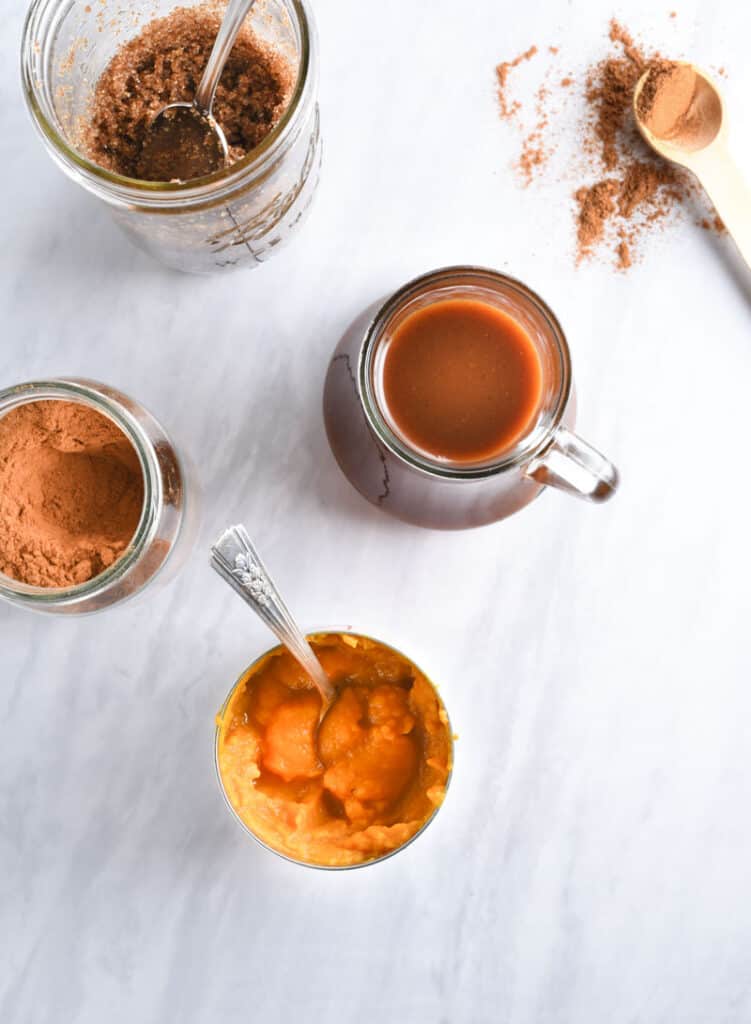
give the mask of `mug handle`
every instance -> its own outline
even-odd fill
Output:
[[[559,489],[594,503],[602,503],[612,497],[619,485],[619,475],[614,465],[598,451],[574,433],[561,426],[556,433],[552,444],[540,455],[531,462],[526,471],[526,475],[541,484]]]

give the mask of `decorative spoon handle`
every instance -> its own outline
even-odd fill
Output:
[[[212,50],[195,94],[194,102],[202,114],[210,116],[216,90],[223,71],[243,23],[255,0],[229,0]]]
[[[292,618],[244,527],[239,524],[226,529],[211,548],[211,565],[216,571],[246,602],[276,635],[310,676],[321,693],[325,706],[333,700],[335,691],[322,666],[304,635]]]

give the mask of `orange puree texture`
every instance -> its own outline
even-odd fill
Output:
[[[249,829],[270,847],[298,861],[323,866],[347,866],[372,860],[399,848],[420,830],[443,800],[450,770],[452,746],[446,712],[432,684],[414,664],[393,649],[368,638],[351,634],[319,634],[309,639],[339,693],[319,728],[320,697],[299,665],[283,647],[276,648],[248,670],[218,718],[218,764],[223,786],[233,808]]]

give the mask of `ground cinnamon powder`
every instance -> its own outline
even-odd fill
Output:
[[[534,128],[526,132],[523,139],[521,151],[516,166],[525,184],[529,184],[538,170],[546,163],[550,151],[544,141],[544,132],[548,125],[548,118],[544,108],[545,101],[548,95],[548,89],[544,83],[537,91],[535,107],[537,118]],[[538,52],[537,46],[532,46],[512,60],[500,63],[496,67],[497,95],[501,119],[517,122],[521,104],[518,100],[512,100],[509,95],[509,78],[511,71],[534,57]],[[558,53],[556,48],[550,47],[549,52]]]
[[[508,84],[510,72],[522,63],[531,59],[538,52],[537,47],[533,45],[527,50],[511,60],[499,63],[496,68],[497,86],[497,93],[501,118],[508,120],[511,119],[521,105],[518,101],[509,100],[508,89]]]
[[[692,186],[684,173],[654,156],[640,138],[633,116],[632,105],[635,86],[641,76],[653,63],[662,60],[656,55],[647,56],[624,27],[614,20],[610,23],[609,38],[618,50],[590,69],[587,77],[585,97],[590,109],[589,141],[592,154],[612,177],[606,179],[610,197],[606,205],[599,204],[599,217],[593,218],[591,206],[598,203],[602,180],[589,187],[580,187],[575,193],[577,224],[577,258],[591,256],[594,248],[604,239],[609,226],[613,227],[610,245],[619,269],[627,269],[633,262],[635,246],[644,232],[668,215],[691,191]]]
[[[584,79],[584,100],[586,111],[584,122],[567,124],[554,101],[571,92],[572,76],[556,74],[550,86],[552,71],[548,70],[545,81],[535,94],[531,126],[523,127],[522,102],[511,95],[511,70],[540,52],[536,46],[496,68],[499,109],[502,119],[512,121],[522,129],[521,151],[515,165],[525,186],[545,171],[547,156],[553,151],[552,136],[563,131],[580,136],[565,177],[580,180],[573,190],[577,263],[605,251],[619,270],[627,270],[636,259],[641,241],[649,231],[680,211],[689,197],[698,195],[691,177],[653,154],[640,137],[633,115],[632,103],[635,85],[646,70],[673,67],[656,53],[646,51],[619,22],[611,20],[607,37],[612,51],[588,69]],[[702,226],[716,227],[714,218],[702,218]],[[555,57],[558,49],[549,47],[547,52]]]
[[[139,160],[148,129],[156,113],[168,103],[192,100],[211,51],[221,20],[214,5],[208,3],[190,8],[177,8],[165,17],[153,20],[135,37],[120,48],[97,81],[89,121],[81,127],[79,145],[91,160],[110,171],[139,178]],[[247,25],[242,28],[217,87],[213,111],[227,138],[232,163],[243,157],[261,142],[280,119],[291,98],[295,79],[294,69],[282,55],[255,36]]]
[[[20,405],[0,419],[0,572],[21,582],[42,587],[65,587],[88,581],[116,561],[134,535],[143,508],[144,494],[143,475],[135,448],[119,428],[104,415],[80,403],[61,400],[45,400]]]
[[[722,118],[721,104],[715,92],[707,83],[689,64],[665,61],[657,61],[652,64],[637,101],[637,112],[642,121],[655,137],[664,141],[671,141],[691,151],[703,148],[713,140],[719,129]]]

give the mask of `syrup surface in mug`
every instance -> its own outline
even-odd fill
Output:
[[[382,392],[386,416],[395,432],[410,446],[435,459],[466,464],[485,462],[510,450],[534,425],[542,399],[542,369],[538,351],[524,327],[506,312],[478,299],[443,299],[408,315],[387,339],[382,369]]]

